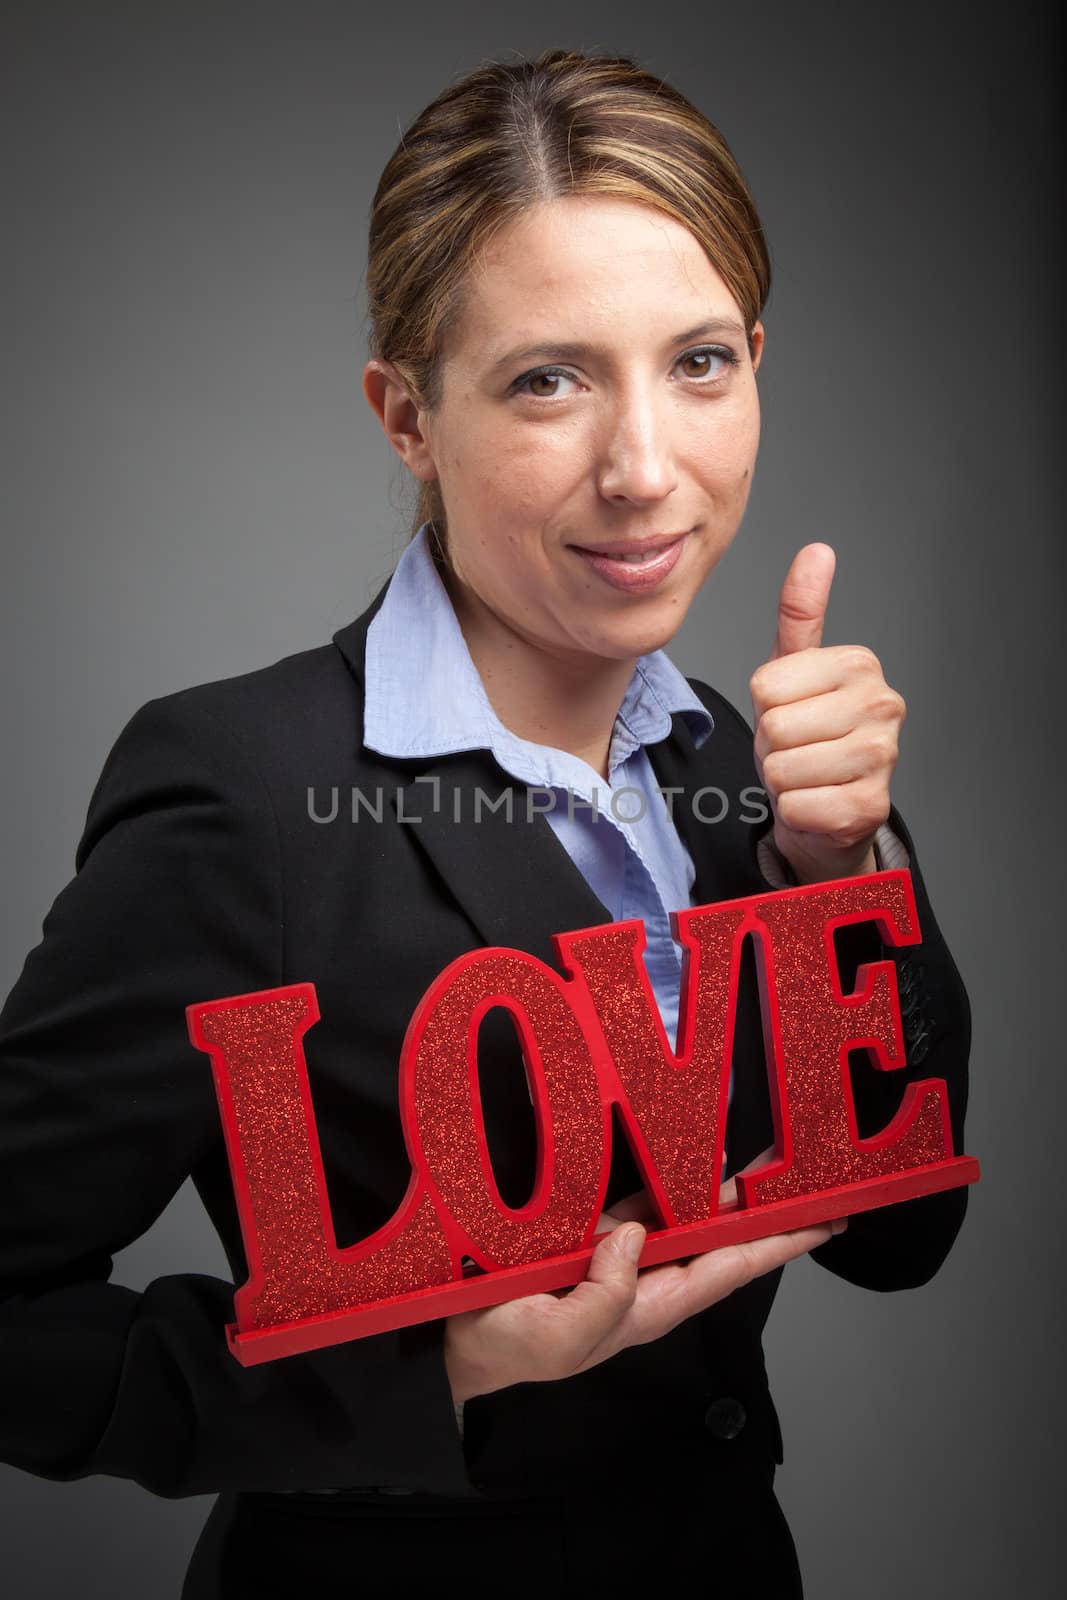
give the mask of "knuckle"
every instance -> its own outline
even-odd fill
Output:
[[[845,848],[849,848],[871,839],[879,826],[887,819],[889,811],[888,800],[880,795],[857,801],[846,816],[842,817],[829,832],[834,843]]]
[[[776,803],[779,820],[788,827],[799,831],[808,825],[807,807],[801,792],[794,790],[783,793],[780,797],[776,795]]]
[[[878,803],[872,806],[867,817],[866,824],[861,833],[861,837],[872,840],[879,828],[889,821],[890,809],[890,803],[887,795]]]
[[[879,725],[868,730],[865,742],[869,766],[876,768],[888,767],[892,768],[896,762],[898,754],[898,747],[895,732],[890,728]]]
[[[785,774],[786,759],[783,753],[771,751],[763,759],[763,773],[764,787],[777,798],[782,792],[785,785]]]
[[[860,787],[857,812],[860,819],[871,827],[875,827],[887,819],[890,805],[888,787],[884,780],[880,777]]]
[[[843,800],[835,800],[828,803],[825,813],[825,820],[822,830],[834,844],[847,847],[855,843],[863,830],[863,823],[855,808]]]
[[[766,663],[757,668],[752,674],[749,680],[749,692],[754,705],[761,705],[764,701],[768,676]]]
[[[781,707],[769,707],[760,717],[760,730],[768,752],[780,747],[785,741],[788,719],[788,711]]]
[[[867,646],[860,644],[842,646],[844,653],[843,659],[846,668],[850,673],[861,674],[881,674],[881,665],[875,653]]]
[[[870,702],[870,714],[890,723],[898,723],[904,720],[905,705],[902,695],[883,682],[877,688]]]

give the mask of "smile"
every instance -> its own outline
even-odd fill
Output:
[[[623,541],[596,547],[571,546],[588,570],[615,589],[627,592],[648,592],[665,580],[679,560],[689,530],[681,533],[642,540]]]

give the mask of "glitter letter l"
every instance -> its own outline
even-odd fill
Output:
[[[305,983],[187,1007],[191,1041],[210,1054],[249,1273],[248,1281],[235,1292],[236,1324],[227,1328],[231,1349],[244,1361],[240,1341],[260,1342],[272,1357],[350,1337],[340,1326],[352,1305],[449,1282],[454,1258],[431,1201],[415,1174],[397,1214],[377,1233],[351,1247],[336,1246],[301,1036],[320,1017],[313,984]],[[361,1325],[362,1332],[378,1332],[371,1318]],[[293,1330],[287,1343],[277,1330]]]

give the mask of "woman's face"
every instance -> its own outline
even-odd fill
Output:
[[[465,629],[486,645],[514,650],[519,641],[560,658],[631,660],[664,644],[674,635],[696,593],[733,539],[745,509],[758,447],[759,410],[755,376],[764,334],[757,324],[751,357],[739,307],[692,233],[666,215],[630,201],[581,196],[540,204],[499,234],[469,281],[462,315],[446,342],[440,405],[418,419],[426,450],[419,476],[438,479],[446,511],[453,594]]]

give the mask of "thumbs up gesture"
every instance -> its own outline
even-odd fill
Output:
[[[902,697],[887,685],[875,654],[862,645],[821,646],[822,630],[835,568],[835,552],[825,544],[813,543],[797,552],[784,581],[779,601],[776,639],[770,659],[757,669],[749,683],[754,712],[756,764],[774,816],[773,841],[802,884],[875,871],[873,837],[890,812],[889,782],[898,756],[898,733],[907,711]]]

